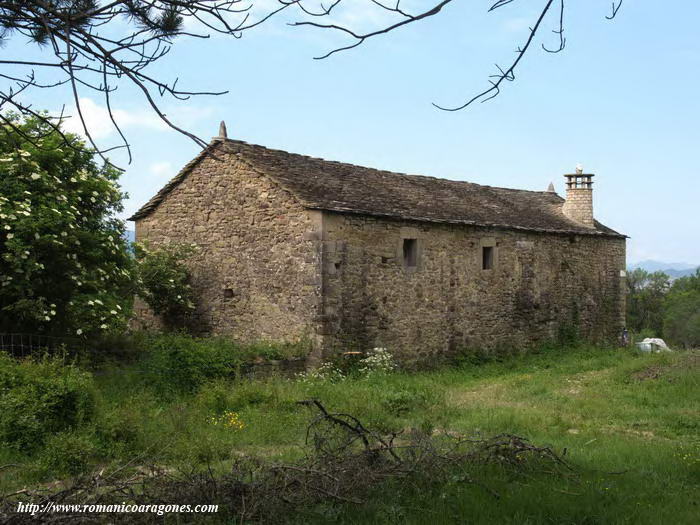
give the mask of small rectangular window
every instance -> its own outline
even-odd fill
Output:
[[[404,267],[409,268],[415,268],[417,265],[417,239],[403,239],[403,257]]]
[[[494,259],[494,247],[482,247],[482,269],[487,270],[493,269]]]

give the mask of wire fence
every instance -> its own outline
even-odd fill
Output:
[[[44,355],[60,355],[66,357],[79,355],[89,348],[86,341],[78,338],[60,337],[38,334],[16,333],[0,333],[0,350],[18,358],[33,357]]]
[[[105,373],[101,363],[104,343],[98,344],[84,339],[22,333],[0,333],[0,352],[4,352],[16,359],[37,359],[48,356],[62,360],[64,364],[71,363],[79,363],[98,375]],[[196,373],[211,373],[215,375],[225,374],[226,370],[233,377],[244,377],[251,378],[277,375],[292,377],[306,370],[306,361],[303,357],[256,361],[240,361],[233,353],[229,362],[203,363],[189,364],[197,369]],[[168,374],[187,373],[188,364],[174,368],[159,364],[153,369],[145,363],[133,362],[133,357],[140,352],[127,344],[129,356],[123,355],[117,361],[124,366],[121,370],[117,367],[109,367],[109,374]],[[112,347],[112,358],[116,355]],[[125,354],[125,347],[119,350]]]

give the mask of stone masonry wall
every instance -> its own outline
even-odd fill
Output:
[[[136,236],[138,241],[147,240],[154,245],[171,242],[196,244],[200,250],[191,262],[198,305],[193,324],[195,332],[226,335],[243,342],[263,340],[295,342],[314,339],[313,321],[318,308],[320,291],[317,258],[309,233],[320,219],[320,213],[306,210],[286,191],[238,160],[225,155],[223,161],[205,157],[152,213],[136,222]],[[136,317],[147,322],[152,319],[142,303]]]
[[[624,325],[624,288],[625,240],[621,238],[543,234],[473,227],[406,222],[324,212],[321,244],[322,262],[323,318],[322,331],[327,351],[384,346],[408,360],[439,354],[448,355],[461,349],[508,346],[519,348],[556,338],[561,330],[576,326],[582,337],[596,341],[616,340]],[[402,238],[417,239],[418,263],[416,269],[404,268]],[[482,251],[483,247],[493,247],[494,269],[482,270]]]
[[[225,154],[223,161],[205,157],[151,214],[136,222],[137,241],[148,239],[154,245],[170,242],[195,243],[201,250],[191,261],[198,306],[192,327],[198,332],[229,336],[242,342],[269,341],[310,341],[312,362],[338,351],[384,346],[408,361],[455,353],[459,349],[507,346],[520,348],[557,337],[561,330],[575,326],[584,338],[597,341],[615,340],[624,326],[624,295],[625,239],[588,235],[560,235],[478,227],[404,221],[304,209],[291,194],[237,158]],[[417,267],[405,268],[402,239],[416,239]],[[137,319],[152,324],[158,321],[138,302]],[[493,249],[493,269],[482,269],[483,248]]]

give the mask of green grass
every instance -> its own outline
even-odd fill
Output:
[[[521,435],[540,445],[550,445],[563,452],[579,474],[572,479],[542,474],[519,475],[494,468],[472,467],[472,476],[500,494],[499,500],[479,486],[465,483],[458,478],[438,483],[419,476],[409,482],[390,481],[372,489],[362,509],[352,505],[320,505],[292,519],[306,523],[696,523],[700,507],[698,484],[700,477],[700,423],[699,354],[694,352],[642,355],[623,350],[576,348],[543,351],[490,363],[426,372],[376,375],[366,379],[348,379],[335,383],[305,382],[279,378],[234,383],[226,379],[213,379],[194,393],[173,394],[154,389],[138,365],[112,369],[96,376],[99,395],[96,421],[91,426],[73,431],[79,436],[68,445],[89,441],[87,468],[115,468],[137,457],[136,463],[185,467],[210,465],[221,473],[243,453],[292,461],[304,453],[303,443],[310,412],[294,402],[311,397],[319,398],[330,410],[352,413],[370,428],[387,432],[410,428],[457,431],[463,434],[489,436],[503,432]],[[22,468],[9,467],[0,470],[0,493],[7,493],[25,485],[43,483],[62,476],[55,450],[28,457],[1,449],[0,464],[22,464]],[[241,431],[210,423],[211,418],[228,411],[236,412],[246,425]]]

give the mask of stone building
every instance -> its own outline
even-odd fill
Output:
[[[516,345],[520,348],[556,338],[564,330],[594,341],[615,340],[624,326],[625,237],[593,219],[592,176],[579,170],[566,177],[566,200],[550,189],[542,192],[491,187],[466,182],[395,173],[289,153],[226,138],[223,123],[221,133],[133,216],[137,239],[157,243],[196,243],[201,249],[191,262],[198,305],[193,324],[200,332],[225,335],[241,341],[307,341],[315,358],[333,352],[382,346],[409,360],[471,348]],[[145,322],[150,316],[142,307],[137,314]]]

